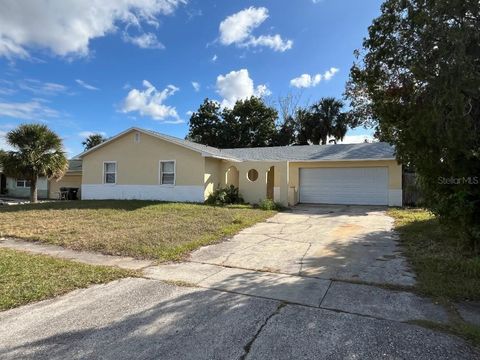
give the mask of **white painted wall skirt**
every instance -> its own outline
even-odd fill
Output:
[[[164,201],[187,202],[204,202],[204,190],[203,186],[177,186],[155,185],[119,185],[97,184],[82,184],[82,200],[151,200]]]

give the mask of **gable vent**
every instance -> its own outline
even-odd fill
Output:
[[[138,132],[137,131],[134,135],[134,143],[138,144],[139,142],[140,144],[140,133]]]

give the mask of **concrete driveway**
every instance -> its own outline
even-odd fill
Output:
[[[346,206],[318,206],[300,205],[287,212],[279,213],[267,221],[246,229],[231,239],[220,244],[202,248],[191,255],[190,261],[194,262],[246,269],[327,279],[357,281],[379,284],[388,284],[408,286],[415,283],[414,275],[409,269],[405,260],[401,255],[397,242],[397,235],[392,232],[393,220],[386,215],[386,207]]]

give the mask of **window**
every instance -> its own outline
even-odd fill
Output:
[[[173,161],[161,161],[160,164],[160,184],[165,185],[174,185],[175,183],[175,162]]]
[[[17,179],[16,182],[16,187],[23,188],[30,188],[31,184],[31,181],[29,180],[21,179]]]
[[[116,184],[116,162],[104,162],[104,183],[107,184]]]
[[[247,174],[247,179],[252,182],[256,181],[258,178],[258,171],[254,169],[250,169]]]

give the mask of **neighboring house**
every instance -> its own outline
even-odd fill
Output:
[[[53,180],[49,181],[49,199],[59,199],[60,188],[75,188],[79,189],[78,198],[81,199],[82,170],[82,161],[77,159],[69,160],[69,167],[67,171],[63,177],[59,180]]]
[[[3,169],[0,168],[0,195],[16,198],[28,198],[30,195],[30,181],[25,179],[8,177],[3,173]],[[48,182],[46,178],[43,177],[38,179],[37,186],[38,194],[38,198],[42,199],[46,199],[48,196]]]
[[[270,198],[284,205],[294,205],[299,202],[306,203],[356,204],[402,206],[402,169],[395,159],[393,147],[385,143],[342,144],[230,149],[218,149],[139,128],[132,128],[77,156],[83,161],[82,199],[139,199],[173,201],[203,202],[214,189],[220,186],[233,185],[239,188],[241,194],[247,202],[256,203],[265,198]]]
[[[69,168],[63,178],[58,181],[54,180],[49,181],[44,177],[39,178],[37,183],[38,189],[38,199],[58,199],[59,195],[60,187],[72,187],[80,189],[82,181],[82,162],[79,160],[69,160]],[[30,195],[30,181],[25,179],[8,177],[4,174],[2,169],[0,167],[0,194],[10,197],[19,198],[28,198]]]

